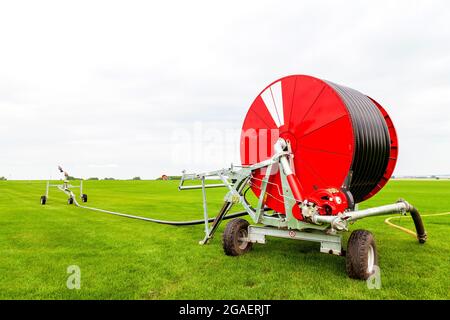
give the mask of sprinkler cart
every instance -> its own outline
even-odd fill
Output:
[[[41,195],[40,201],[41,205],[45,205],[49,197],[49,193],[50,187],[56,187],[60,190],[66,193],[68,196],[67,204],[71,204],[76,203],[75,197],[71,189],[78,188],[80,196],[82,202],[87,202],[88,198],[87,194],[83,193],[83,182],[80,178],[79,185],[73,185],[69,183],[69,176],[67,172],[63,170],[61,166],[57,166],[59,171],[63,176],[62,178],[63,184],[51,184],[50,181],[47,181],[46,186],[46,190],[45,195]]]

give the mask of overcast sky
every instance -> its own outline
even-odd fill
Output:
[[[400,155],[395,174],[450,174],[450,5],[448,1],[196,1],[111,1],[0,1],[0,175],[12,179],[42,179],[58,176],[56,167],[59,163],[72,175],[83,177],[154,178],[164,173],[179,174],[182,169],[195,170],[217,169],[239,161],[238,149],[240,129],[245,115],[253,99],[270,82],[288,74],[308,74],[354,88],[377,99],[388,111],[395,123],[399,137]]]

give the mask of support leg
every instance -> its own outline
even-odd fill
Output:
[[[205,227],[205,236],[208,237],[209,233],[209,223],[208,221],[209,219],[207,211],[207,203],[206,194],[205,181],[205,177],[202,177],[201,183],[202,185],[203,206],[204,215]]]
[[[198,243],[202,244],[206,244],[214,235],[220,223],[231,208],[233,204],[229,202],[225,201],[223,205],[217,216],[213,222],[211,228],[203,240]]]

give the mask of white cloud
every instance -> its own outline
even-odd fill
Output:
[[[450,10],[447,1],[353,1],[282,1],[229,1],[221,3],[209,1],[79,1],[70,3],[58,1],[13,1],[0,4],[0,149],[0,174],[12,178],[47,178],[60,163],[75,176],[156,177],[163,173],[175,174],[184,169],[200,170],[226,166],[232,161],[238,162],[238,131],[251,101],[267,84],[284,75],[297,73],[310,74],[355,88],[375,98],[387,108],[395,122],[400,140],[400,156],[396,174],[450,173],[450,125],[450,27]],[[192,134],[197,122],[216,139],[198,139],[185,146],[173,140],[174,132],[184,131]],[[199,143],[211,150],[206,157],[173,156],[179,146],[186,154]]]

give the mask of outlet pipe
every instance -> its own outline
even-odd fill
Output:
[[[413,220],[417,234],[417,238],[420,243],[425,243],[427,239],[427,235],[420,215],[417,209],[406,201],[401,199],[396,202],[398,203],[383,206],[345,213],[340,216],[326,216],[316,215],[312,217],[313,223],[329,223],[334,228],[338,230],[342,230],[346,228],[348,222],[357,220],[368,217],[398,213],[402,213],[409,212]]]

